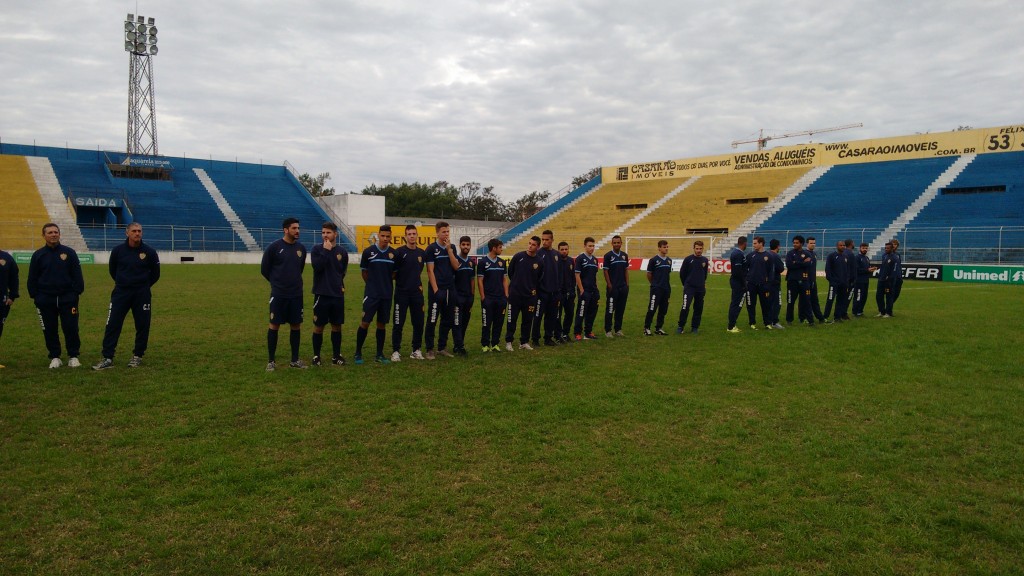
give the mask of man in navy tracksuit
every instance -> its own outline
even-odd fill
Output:
[[[392,362],[398,362],[402,359],[400,351],[404,325],[408,314],[412,328],[411,348],[410,359],[421,360],[425,359],[421,350],[424,328],[424,298],[421,277],[427,253],[418,246],[418,228],[410,223],[404,230],[405,245],[395,249],[395,273],[394,306],[392,328]]]
[[[736,333],[740,332],[736,325],[742,306],[747,294],[746,281],[747,272],[745,248],[747,244],[746,236],[741,236],[730,253],[731,272],[730,277],[731,299],[728,311],[728,332]]]
[[[894,296],[893,287],[897,264],[897,260],[893,254],[894,248],[891,242],[885,243],[885,253],[881,264],[879,270],[876,294],[876,303],[879,311],[877,317],[891,317],[891,314],[894,301]]]
[[[893,305],[897,301],[901,293],[902,287],[904,280],[903,276],[902,257],[900,254],[899,249],[900,243],[898,239],[895,238],[892,240],[893,248],[892,254],[896,262],[894,273],[892,291],[893,289]],[[892,309],[890,306],[889,315],[893,315]]]
[[[13,303],[19,296],[19,269],[15,260],[12,255],[4,251],[0,250],[0,336],[2,336],[3,328]],[[5,367],[0,363],[0,368]]]
[[[325,222],[322,226],[322,243],[314,245],[310,253],[310,260],[313,271],[313,327],[312,342],[313,352],[312,365],[322,366],[321,353],[323,342],[323,332],[326,325],[331,324],[332,365],[345,365],[345,360],[341,352],[342,335],[341,330],[345,320],[345,287],[344,282],[349,262],[349,253],[337,244],[337,226],[332,222]]]
[[[815,262],[812,254],[803,249],[803,236],[795,235],[792,241],[793,249],[787,253],[786,263],[788,282],[796,284],[797,290],[796,296],[790,295],[790,301],[787,311],[787,322],[791,321],[792,317],[791,313],[794,300],[798,301],[798,314],[801,319],[807,319],[809,326],[814,326],[815,317],[811,310],[810,300],[813,284],[811,279],[815,273]]]
[[[481,306],[482,327],[481,332],[481,345],[484,352],[501,352],[499,342],[504,321],[504,313],[508,303],[509,293],[508,270],[506,261],[500,257],[503,250],[503,242],[497,238],[493,238],[487,242],[488,255],[477,260],[477,277]]]
[[[108,263],[109,273],[115,284],[110,300],[108,316],[102,347],[102,359],[92,368],[96,371],[113,367],[113,360],[125,318],[130,310],[133,316],[136,332],[135,344],[132,357],[126,366],[133,368],[140,366],[147,348],[151,321],[152,294],[151,288],[160,278],[160,265],[157,252],[142,241],[142,226],[136,221],[126,227],[126,241],[112,250]]]
[[[513,340],[515,335],[517,318],[522,314],[519,349],[534,350],[529,343],[537,304],[537,292],[543,272],[538,254],[541,239],[534,235],[529,241],[527,250],[519,252],[512,257],[508,264],[509,294],[506,321],[506,350],[513,351]]]
[[[856,278],[853,291],[852,302],[853,315],[858,317],[863,315],[865,305],[869,286],[869,282],[871,274],[876,268],[871,266],[870,260],[867,254],[869,247],[869,243],[862,243],[855,259],[857,264]]]
[[[847,296],[849,285],[849,265],[848,260],[849,256],[846,252],[845,242],[839,241],[836,246],[836,250],[827,257],[825,269],[826,279],[829,286],[825,308],[823,314],[826,323],[830,323],[829,316],[835,304],[834,322],[841,322],[848,306]]]
[[[661,239],[658,243],[659,253],[649,260],[647,268],[647,278],[650,284],[650,294],[647,313],[645,319],[644,334],[648,336],[652,335],[651,328],[652,321],[657,312],[657,319],[654,333],[663,336],[668,334],[663,330],[664,319],[667,312],[671,293],[670,279],[672,270],[672,259],[667,256],[668,250],[668,242]]]
[[[782,295],[781,291],[782,281],[782,276],[785,270],[785,264],[779,253],[780,249],[780,242],[776,239],[772,239],[769,244],[770,249],[767,251],[773,262],[774,270],[772,277],[770,298],[771,302],[772,312],[771,316],[773,329],[785,329],[780,322],[780,317],[782,306]]]
[[[46,245],[34,252],[30,262],[27,283],[28,295],[34,300],[41,323],[50,360],[49,368],[61,367],[61,344],[57,331],[58,319],[65,338],[65,344],[69,358],[68,366],[74,368],[80,366],[79,356],[81,343],[79,332],[79,297],[84,291],[84,281],[78,255],[74,250],[60,243],[61,229],[54,223],[47,223],[41,228]]]
[[[679,275],[683,288],[683,298],[677,326],[677,334],[684,333],[690,309],[693,308],[693,317],[691,327],[691,333],[695,334],[699,333],[706,290],[706,280],[709,273],[710,265],[710,260],[702,255],[704,245],[702,241],[698,240],[693,243],[693,254],[688,256],[683,260]]]
[[[270,283],[271,291],[269,306],[269,321],[267,337],[268,357],[269,361],[266,368],[268,372],[276,370],[276,354],[280,324],[288,324],[290,328],[289,339],[291,358],[289,366],[299,369],[304,369],[308,366],[299,359],[301,327],[303,320],[303,274],[307,252],[306,247],[300,242],[301,228],[299,220],[290,216],[282,221],[283,236],[269,245],[264,252],[261,262],[261,275]]]
[[[605,330],[607,337],[624,336],[622,330],[623,316],[629,292],[629,257],[627,253],[621,250],[622,244],[622,237],[616,234],[612,239],[612,250],[606,253],[603,260],[603,271],[606,282],[606,297]]]
[[[810,255],[813,261],[810,268],[810,275],[809,276],[811,284],[809,295],[809,308],[813,315],[813,319],[809,316],[803,319],[810,321],[816,318],[818,322],[824,322],[825,317],[821,310],[817,284],[817,264],[816,243],[816,238],[808,236],[806,244],[806,252]]]
[[[561,300],[559,312],[561,320],[560,340],[564,343],[571,342],[570,336],[573,325],[577,290],[575,268],[575,259],[569,256],[569,244],[563,241],[558,244],[558,250],[562,267],[561,274]]]
[[[597,274],[599,267],[597,259],[593,254],[595,247],[595,240],[591,236],[584,239],[584,251],[579,254],[575,261],[575,274],[576,290],[579,297],[574,316],[574,336],[576,341],[581,341],[587,339],[594,339],[593,326],[597,313],[597,309],[600,297],[597,281]]]
[[[857,279],[858,262],[857,261],[857,253],[852,239],[845,239],[845,252],[847,256],[848,268],[848,281],[847,306],[843,311],[841,316],[843,320],[850,320],[849,309],[853,301],[855,286]]]
[[[539,345],[542,328],[545,346],[553,346],[560,342],[556,342],[561,328],[558,316],[561,299],[560,295],[563,271],[561,266],[559,253],[553,248],[553,232],[549,230],[544,230],[541,236],[541,247],[537,253],[542,270],[542,277],[539,285],[538,298],[532,329],[532,339],[534,347]]]
[[[447,340],[446,326],[449,331],[454,323],[455,300],[454,285],[454,270],[458,263],[454,253],[454,248],[450,242],[450,224],[440,220],[435,226],[437,238],[426,250],[425,262],[428,281],[428,311],[425,330],[426,360],[433,360],[438,356],[450,357],[455,356],[446,350]],[[441,324],[436,353],[434,349],[435,328]]]
[[[771,256],[765,251],[764,238],[760,236],[756,236],[753,241],[754,250],[747,256],[747,276],[746,280],[747,290],[746,294],[748,310],[748,318],[751,330],[757,330],[756,317],[756,307],[760,302],[763,323],[768,330],[774,329],[772,319],[772,306],[770,298],[772,277],[775,271],[775,263]]]
[[[468,355],[465,345],[465,336],[468,326],[474,301],[474,289],[476,272],[474,263],[469,255],[471,248],[471,238],[467,236],[462,236],[459,241],[459,254],[454,255],[458,266],[454,266],[453,284],[455,303],[451,331],[454,343],[453,354],[464,357]],[[442,336],[438,339],[442,341],[446,340],[446,328],[442,325]]]

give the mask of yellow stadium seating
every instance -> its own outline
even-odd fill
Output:
[[[3,192],[2,202],[3,208],[0,214],[0,247],[7,249],[36,249],[41,242],[39,229],[50,220],[24,156],[0,155],[0,188]]]

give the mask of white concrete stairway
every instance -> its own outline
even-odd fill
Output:
[[[57,224],[61,230],[61,243],[79,252],[88,252],[89,250],[66,197],[60,186],[49,159],[45,157],[26,156],[26,160],[40,194],[43,203],[51,222]],[[40,246],[42,242],[42,232],[40,228]]]
[[[253,236],[224,197],[217,186],[203,169],[194,167],[193,171],[211,196],[234,231],[242,240],[249,252],[260,252],[261,249]]]
[[[805,174],[784,190],[765,206],[760,209],[739,225],[721,241],[726,248],[722,254],[727,255],[740,236],[746,236],[754,231],[768,219],[777,213],[829,170],[832,166],[823,166],[812,169]]]
[[[960,157],[951,165],[909,206],[879,235],[869,244],[868,255],[873,259],[880,258],[884,250],[885,243],[895,237],[897,233],[904,229],[930,202],[936,198],[942,188],[951,184],[960,173],[976,158],[977,154],[967,154]]]
[[[599,249],[611,240],[616,235],[621,235],[628,229],[652,213],[691,185],[699,180],[700,176],[690,178],[669,192],[656,202],[627,221],[621,226],[599,240],[595,245],[595,250]]]

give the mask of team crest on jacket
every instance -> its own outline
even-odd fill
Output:
[[[336,257],[337,260],[340,261],[342,260],[342,256],[341,254],[337,254]],[[314,319],[315,321],[315,318]]]
[[[394,259],[394,254],[389,252],[388,255],[389,259]]]
[[[417,261],[418,263],[422,263],[422,256],[417,256]]]
[[[296,253],[297,257],[300,257],[300,259],[303,255],[302,250],[298,250],[297,248]]]
[[[60,254],[60,259],[66,261],[68,256],[64,253]]]
[[[142,251],[139,255],[139,258],[143,260],[147,259],[146,258],[146,254],[143,252]]]
[[[538,269],[539,265],[536,263],[533,264],[533,269]]]
[[[6,259],[0,259],[0,266],[5,266],[7,262],[6,263]]]

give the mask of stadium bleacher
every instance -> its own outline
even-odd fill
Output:
[[[34,248],[38,243],[36,239],[42,225],[49,221],[47,213],[24,157],[0,155],[0,180],[3,184],[3,211],[5,224],[0,227],[0,247],[12,249],[23,249]]]

